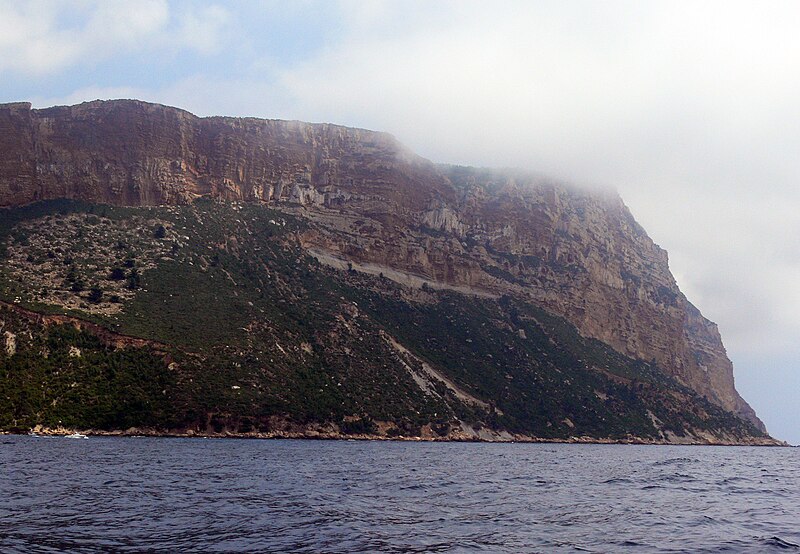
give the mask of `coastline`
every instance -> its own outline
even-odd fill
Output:
[[[738,446],[793,447],[786,442],[769,437],[761,438],[754,437],[744,441],[727,441],[709,438],[690,437],[677,437],[678,440],[658,440],[649,438],[633,437],[618,439],[581,436],[562,438],[547,438],[513,434],[507,432],[477,435],[470,435],[463,433],[451,433],[445,436],[433,436],[426,434],[419,436],[389,436],[381,434],[349,434],[311,429],[293,430],[281,430],[266,432],[204,432],[192,430],[171,430],[167,431],[147,428],[132,428],[124,430],[79,429],[59,427],[53,428],[37,426],[27,432],[23,430],[15,431],[0,431],[0,435],[11,435],[53,437],[63,437],[78,434],[88,437],[119,437],[235,439],[268,440],[272,439],[315,440],[433,442],[453,442],[569,444],[640,445],[665,446]]]

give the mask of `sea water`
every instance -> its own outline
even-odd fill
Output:
[[[149,438],[91,438],[87,440],[3,435],[0,439],[0,552],[344,552],[729,552],[800,551],[800,449],[788,448],[328,441]]]

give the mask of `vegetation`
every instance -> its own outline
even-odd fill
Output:
[[[65,314],[99,325],[105,332],[78,329],[70,322],[48,325],[9,308],[0,309],[0,338],[14,335],[14,349],[0,352],[0,429],[28,428],[36,424],[108,429],[146,426],[164,430],[235,431],[271,431],[277,424],[334,425],[344,434],[376,433],[381,425],[389,436],[418,436],[424,428],[441,437],[464,422],[472,426],[548,438],[577,436],[659,438],[664,430],[680,435],[694,429],[737,436],[760,435],[755,428],[685,389],[653,365],[629,359],[600,342],[582,337],[569,323],[515,298],[479,299],[446,292],[408,290],[387,279],[322,267],[299,247],[297,239],[305,224],[280,212],[257,205],[224,204],[201,199],[188,206],[165,208],[118,208],[63,201],[42,203],[4,212],[0,218],[0,245],[7,260],[0,266],[0,298],[38,313]],[[147,345],[116,347],[109,334],[150,340]],[[427,363],[442,377],[426,372]]]
[[[56,325],[45,328],[38,328],[7,310],[0,310],[5,331],[21,338],[28,331],[37,331],[29,341],[19,341],[20,346],[13,355],[4,357],[0,366],[0,429],[30,428],[37,424],[55,427],[59,426],[102,429],[124,429],[134,426],[172,427],[174,412],[169,400],[175,393],[175,382],[161,357],[144,349],[131,348],[115,349],[103,344],[98,337],[69,325]]]

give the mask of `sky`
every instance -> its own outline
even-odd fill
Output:
[[[181,107],[199,115],[249,116],[335,123],[391,132],[414,151],[436,162],[532,169],[579,185],[615,187],[652,238],[670,253],[670,266],[685,294],[719,327],[735,369],[736,385],[776,437],[800,444],[800,171],[797,164],[800,142],[800,3],[772,1],[489,1],[218,1],[0,1],[0,102],[31,100],[36,108],[109,98],[135,98]]]

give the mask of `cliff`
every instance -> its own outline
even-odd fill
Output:
[[[585,337],[601,341],[627,357],[651,363],[707,400],[757,425],[763,432],[764,426],[734,388],[733,371],[716,328],[683,296],[669,270],[667,254],[646,235],[616,193],[581,190],[521,172],[438,166],[411,153],[387,134],[332,125],[243,118],[198,118],[183,110],[135,101],[98,102],[36,110],[24,103],[0,105],[0,206],[13,207],[49,199],[64,198],[122,206],[185,205],[202,196],[264,204],[307,222],[296,238],[299,245],[323,264],[388,278],[408,287],[452,291],[483,298],[515,297],[566,319]]]

